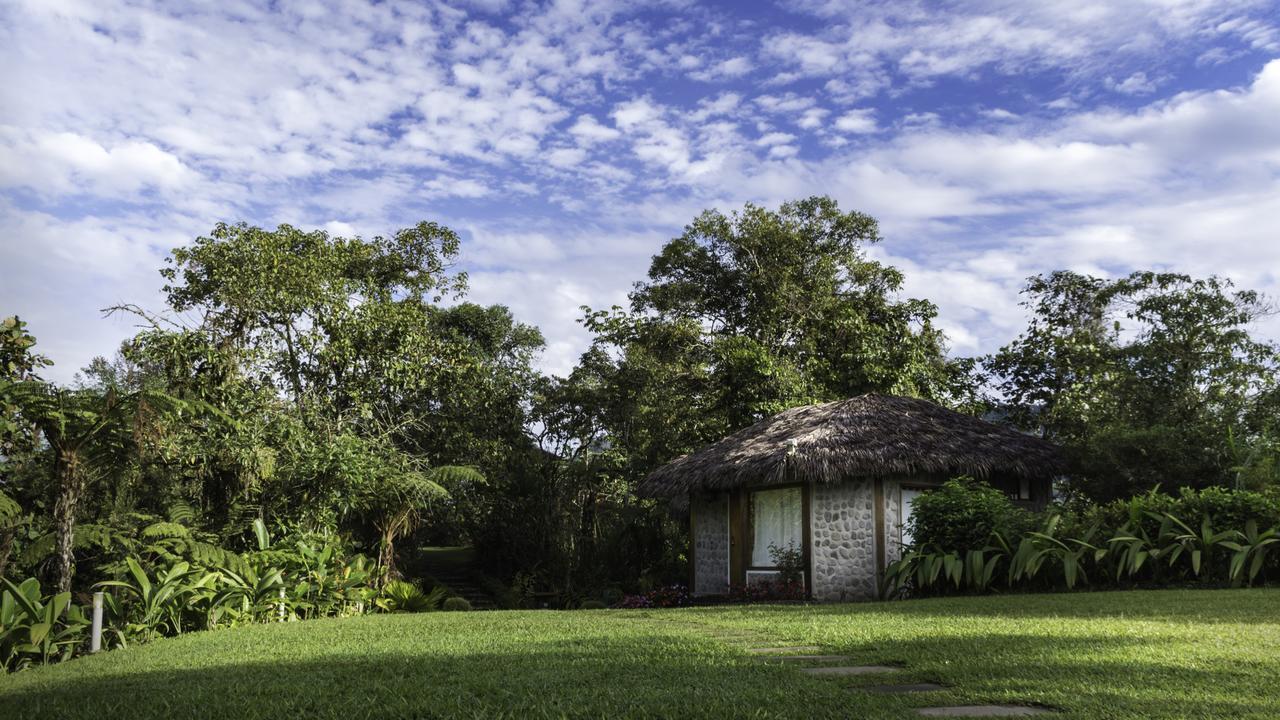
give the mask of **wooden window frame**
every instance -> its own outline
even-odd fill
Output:
[[[803,578],[807,597],[812,591],[812,568],[811,497],[812,483],[796,481],[786,483],[743,487],[733,491],[730,499],[731,531],[731,568],[731,585],[745,586],[748,572],[778,572],[778,566],[763,566],[750,564],[751,550],[754,544],[754,530],[750,515],[750,494],[755,492],[793,488],[800,488],[801,494]]]

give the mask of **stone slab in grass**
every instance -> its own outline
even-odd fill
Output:
[[[778,654],[811,653],[821,651],[821,648],[817,646],[780,646],[778,647],[766,647],[752,648],[748,649],[748,653],[759,654]]]
[[[945,689],[945,686],[939,684],[927,683],[897,684],[875,685],[855,688],[853,689],[867,692],[885,694],[903,694],[927,692],[932,692]]]
[[[801,672],[812,675],[825,676],[852,676],[898,672],[901,668],[889,666],[872,665],[868,666],[849,666],[802,668]]]
[[[917,710],[919,715],[929,717],[1022,717],[1049,714],[1053,711],[1044,708],[1020,705],[971,705],[969,706],[956,706],[921,708]]]
[[[832,662],[849,660],[849,656],[837,655],[805,654],[798,654],[796,655],[777,655],[767,656],[761,659],[772,662],[799,662],[803,661],[814,662]]]

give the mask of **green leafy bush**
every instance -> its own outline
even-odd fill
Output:
[[[886,568],[882,589],[884,597],[990,591],[1000,586],[1021,590],[1073,589],[1079,586],[1103,587],[1200,584],[1237,586],[1264,583],[1279,576],[1280,524],[1265,526],[1258,521],[1276,518],[1277,504],[1270,496],[1215,488],[1207,491],[1183,490],[1175,497],[1154,492],[1103,506],[1050,507],[1040,517],[1040,528],[1007,535],[993,530],[980,548],[918,543]],[[949,502],[952,507],[997,507],[983,488],[968,489],[949,483],[942,493],[946,503],[926,500],[928,492],[918,502],[934,511]],[[956,542],[973,543],[973,535],[955,533]],[[1233,524],[1222,523],[1212,512],[1222,512]]]
[[[948,480],[939,488],[924,493],[914,500],[908,528],[916,548],[932,547],[961,553],[986,547],[995,532],[1006,538],[1019,536],[1036,526],[1033,514],[1015,506],[1005,494],[985,483],[966,477]]]
[[[42,664],[68,658],[86,641],[89,623],[82,608],[71,603],[71,592],[63,592],[48,596],[42,594],[39,581],[31,577],[17,585],[0,577],[0,670],[7,672],[22,669],[34,663]]]
[[[452,612],[461,611],[470,611],[472,607],[469,601],[461,597],[450,597],[445,599],[441,607],[442,611],[448,611]]]
[[[436,610],[445,599],[446,591],[444,587],[438,585],[429,592],[424,592],[417,586],[409,582],[398,580],[387,583],[383,588],[381,594],[375,602],[378,607],[388,612],[398,613],[409,612],[422,612]]]
[[[580,604],[580,609],[585,610],[598,610],[607,609],[608,605],[604,602],[599,600],[586,600]]]

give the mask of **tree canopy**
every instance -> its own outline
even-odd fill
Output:
[[[1257,292],[1236,290],[1228,279],[1198,279],[1178,273],[1137,272],[1114,281],[1065,271],[1032,278],[1024,292],[1031,317],[1027,330],[985,363],[1016,422],[1064,444],[1075,461],[1070,487],[1098,500],[1125,497],[1159,485],[1169,488],[1236,484],[1242,462],[1256,464],[1274,449],[1250,460],[1241,448],[1271,442],[1280,410],[1277,346],[1253,338],[1250,325],[1273,309]]]

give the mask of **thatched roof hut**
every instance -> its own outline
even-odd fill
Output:
[[[767,485],[795,479],[824,483],[862,477],[941,475],[950,476],[1045,478],[1061,473],[1063,465],[1057,447],[1047,441],[918,399],[868,393],[846,400],[789,409],[733,434],[705,448],[672,461],[652,473],[640,486],[639,493],[650,496],[680,496],[695,492],[725,490],[750,485]]]
[[[789,409],[700,450],[676,459],[651,474],[641,485],[641,494],[669,498],[688,508],[690,585],[696,595],[720,595],[757,583],[776,583],[798,571],[803,578],[805,596],[820,600],[843,600],[876,597],[883,569],[913,543],[911,518],[916,500],[951,476],[970,475],[987,480],[1014,503],[1029,508],[1042,507],[1052,496],[1052,480],[1064,465],[1054,444],[920,399],[869,394],[841,401]]]

